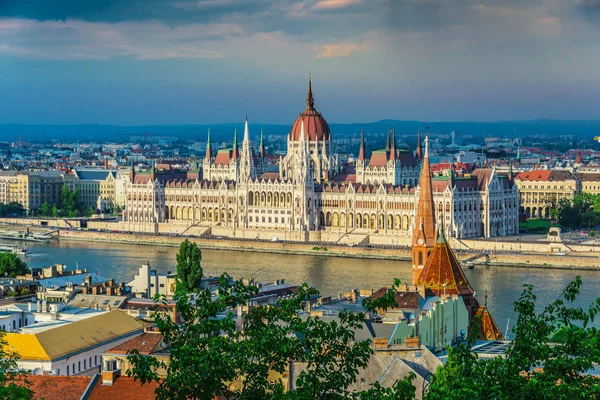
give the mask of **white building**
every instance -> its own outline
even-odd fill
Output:
[[[388,135],[386,150],[377,150],[368,155],[362,139],[355,174],[339,174],[338,157],[333,154],[331,135],[328,124],[314,106],[310,81],[306,108],[297,118],[288,137],[288,152],[280,161],[279,173],[262,173],[258,159],[251,150],[247,120],[240,152],[235,135],[232,148],[221,149],[214,158],[209,140],[203,168],[203,179],[164,179],[154,170],[144,173],[137,173],[127,186],[127,197],[122,230],[152,232],[172,232],[200,235],[209,233],[240,238],[272,238],[301,241],[363,241],[386,244],[408,243],[414,222],[421,163],[420,139],[416,152],[396,149],[395,134]],[[434,199],[440,210],[436,215],[444,220],[448,236],[471,237],[517,234],[518,192],[511,177],[501,176],[491,170],[484,170],[465,178],[444,177],[434,187]]]

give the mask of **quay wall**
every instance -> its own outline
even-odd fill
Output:
[[[306,234],[295,232],[279,232],[256,230],[239,230],[233,233],[232,228],[220,227],[185,226],[169,224],[149,224],[142,234],[125,232],[122,224],[106,221],[88,221],[88,228],[102,231],[77,230],[72,220],[54,219],[22,219],[0,219],[2,229],[15,230],[14,225],[28,225],[33,230],[46,230],[52,227],[60,228],[57,234],[61,240],[73,240],[167,246],[177,247],[183,239],[180,235],[195,236],[189,239],[199,244],[202,248],[228,250],[321,256],[348,257],[370,259],[385,259],[411,261],[411,256],[408,239],[401,237],[393,237],[378,234],[378,241],[371,240],[376,236],[366,234],[354,233],[341,235],[337,232],[325,231]],[[600,270],[600,246],[581,245],[565,245],[560,243],[512,241],[502,241],[475,239],[460,240],[449,238],[450,245],[457,250],[457,256],[461,261],[484,251],[492,253],[487,257],[488,265],[493,266],[572,269]],[[553,251],[565,249],[566,255],[554,255]],[[308,241],[323,243],[317,245],[310,243],[299,243]],[[483,262],[483,257],[474,262]],[[365,244],[374,244],[366,248]],[[272,241],[275,237],[280,241]]]

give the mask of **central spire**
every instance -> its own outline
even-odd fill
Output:
[[[313,109],[314,107],[314,101],[312,91],[311,76],[311,72],[309,71],[308,91],[307,99],[306,101],[307,109]]]

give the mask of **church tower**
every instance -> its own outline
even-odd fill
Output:
[[[416,213],[416,218],[414,222],[412,238],[412,283],[416,284],[430,253],[435,246],[436,240],[433,193],[429,159],[429,139],[426,135],[425,142],[425,149],[419,186],[419,195]]]

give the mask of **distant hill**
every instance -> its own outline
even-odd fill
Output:
[[[118,139],[127,140],[130,135],[144,135],[173,136],[186,140],[206,141],[208,127],[214,141],[231,141],[234,130],[237,126],[239,141],[243,135],[243,122],[212,125],[201,124],[195,125],[156,125],[134,126],[94,125],[0,125],[0,141],[12,141],[21,134],[24,140],[36,140],[53,138],[65,141],[113,140]],[[529,136],[538,134],[553,136],[565,134],[581,137],[600,136],[600,120],[530,120],[524,121],[476,122],[467,121],[453,122],[428,122],[432,133],[448,133],[452,131],[463,134],[494,136]],[[330,128],[335,137],[357,134],[364,128],[367,133],[383,132],[393,127],[399,135],[416,133],[417,129],[424,129],[426,123],[422,121],[381,120],[367,123],[330,124]],[[250,124],[251,137],[256,138],[263,128],[265,135],[285,135],[291,130],[291,125],[271,124],[254,124]]]

